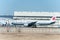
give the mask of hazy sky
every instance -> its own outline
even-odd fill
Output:
[[[60,0],[0,0],[0,15],[13,15],[14,11],[33,11],[46,12],[60,12]]]

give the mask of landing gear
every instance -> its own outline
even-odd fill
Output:
[[[37,28],[36,24],[35,24],[31,27],[33,28]]]

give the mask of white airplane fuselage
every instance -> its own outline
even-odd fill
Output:
[[[11,22],[15,25],[21,25],[28,26],[28,24],[33,22],[34,24],[38,25],[36,24],[41,25],[48,25],[56,23],[51,21],[50,20],[46,21],[34,20],[14,20],[14,22]],[[31,25],[33,25],[32,23]],[[35,22],[36,23],[34,23],[34,22]]]

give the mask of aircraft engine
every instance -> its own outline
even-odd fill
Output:
[[[27,27],[28,25],[29,24],[25,24],[23,25]]]

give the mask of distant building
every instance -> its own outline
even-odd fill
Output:
[[[14,14],[14,16],[60,16],[60,12],[26,12],[22,11],[24,12],[19,12],[15,11]]]
[[[43,19],[48,17],[55,16],[59,16],[60,18],[60,12],[28,12],[24,11],[20,12],[19,10],[19,12],[15,11],[14,14],[14,16],[17,16],[13,18],[16,19],[39,19],[43,17]]]

